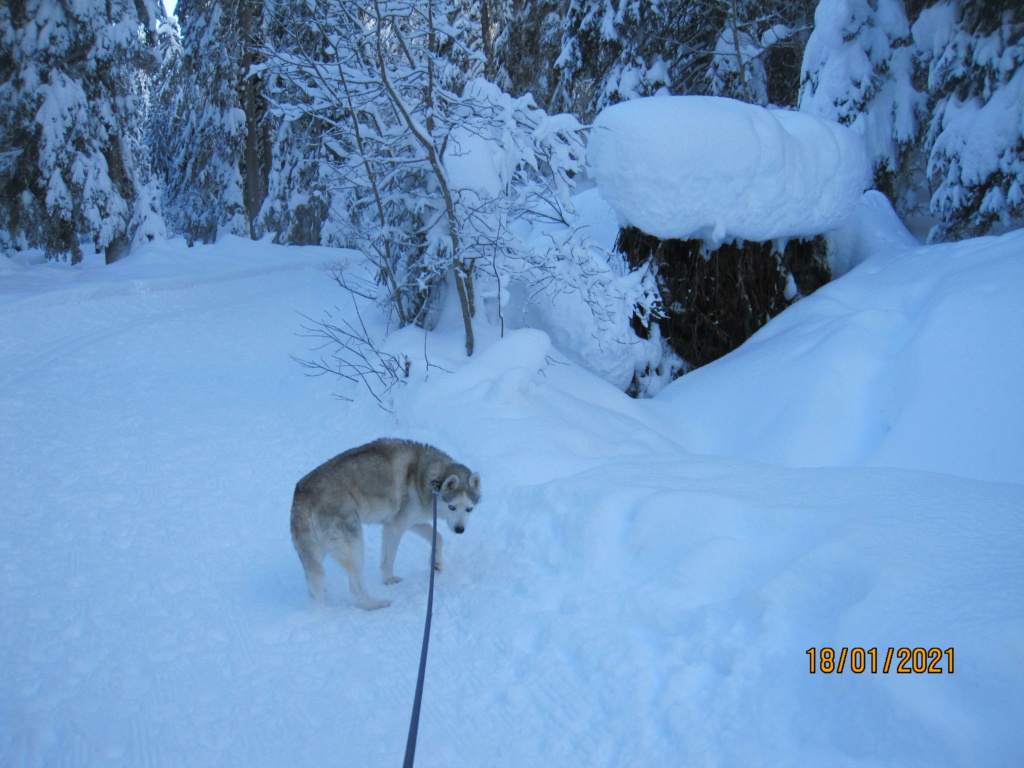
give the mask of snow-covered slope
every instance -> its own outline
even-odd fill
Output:
[[[418,766],[1008,766],[1021,755],[1024,614],[1024,478],[1010,453],[1021,448],[1019,235],[1002,238],[877,256],[781,315],[739,351],[680,381],[654,401],[635,401],[566,360],[540,331],[478,327],[478,355],[465,360],[455,318],[430,335],[408,328],[389,337],[388,350],[410,355],[413,376],[390,394],[391,413],[336,381],[306,378],[290,356],[308,354],[298,313],[348,315],[353,304],[318,267],[336,253],[227,239],[216,246],[156,245],[112,267],[0,264],[0,614],[0,764],[15,766],[394,766],[403,754],[422,628],[429,548],[419,539],[403,541],[396,570],[405,581],[387,588],[371,566],[370,589],[395,601],[387,610],[367,613],[351,606],[340,568],[328,569],[328,604],[311,604],[287,531],[293,482],[339,451],[384,434],[432,441],[483,474],[484,498],[465,536],[450,538],[438,583],[417,761]],[[877,672],[810,673],[808,650],[877,647]],[[888,648],[941,648],[939,673],[882,672]],[[370,530],[368,563],[375,564],[379,533]],[[362,314],[379,333],[383,322],[365,305]]]
[[[1024,231],[1004,236],[925,248],[906,248],[879,254],[790,308],[747,341],[741,352],[675,381],[663,394],[687,446],[695,451],[757,459],[795,466],[869,465],[914,468],[996,481],[1024,483],[1024,302]]]

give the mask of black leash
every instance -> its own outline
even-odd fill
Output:
[[[431,543],[431,553],[429,567],[430,573],[426,616],[418,675],[403,768],[413,768],[423,687],[428,649],[432,612],[437,532],[437,500],[439,491],[432,488],[433,498],[433,533]]]

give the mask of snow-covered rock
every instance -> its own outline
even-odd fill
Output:
[[[862,138],[845,127],[801,113],[761,107],[729,99],[701,96],[639,98],[603,109],[594,122],[588,150],[588,162],[601,192],[623,221],[659,238],[702,238],[715,245],[731,238],[764,241],[786,237],[809,237],[841,227],[869,184],[869,168]]]

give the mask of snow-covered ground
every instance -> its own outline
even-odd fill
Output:
[[[477,354],[466,360],[454,312],[431,335],[409,328],[389,336],[388,351],[409,354],[413,376],[389,395],[390,413],[342,381],[308,378],[290,356],[309,356],[299,314],[352,316],[353,304],[319,266],[338,252],[228,239],[189,250],[179,241],[153,245],[114,266],[0,263],[0,766],[395,766],[403,756],[421,638],[429,547],[413,536],[403,541],[396,570],[405,580],[385,588],[375,565],[380,533],[370,530],[368,584],[394,605],[369,614],[351,605],[341,569],[329,568],[327,605],[311,602],[287,531],[291,491],[300,475],[342,450],[384,434],[430,441],[482,473],[485,497],[464,536],[448,538],[445,571],[439,575],[417,759],[418,766],[1011,766],[1024,754],[1024,309],[1024,234],[937,247],[889,247],[781,315],[735,353],[674,383],[655,399],[637,402],[567,360],[538,329],[500,334],[480,320]],[[810,648],[877,648],[877,672],[810,673]],[[937,673],[882,672],[887,650],[941,648]],[[362,306],[371,330],[382,331],[380,315]]]

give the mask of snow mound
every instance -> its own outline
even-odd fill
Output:
[[[725,98],[698,96],[640,98],[606,108],[595,119],[588,149],[588,161],[601,192],[625,222],[659,238],[702,238],[716,245],[728,239],[764,240],[817,235],[841,227],[869,184],[869,168],[862,138],[843,126],[801,113],[765,108]]]
[[[876,190],[869,190],[864,194],[846,222],[842,227],[827,233],[828,253],[828,262],[834,279],[844,275],[871,255],[888,252],[893,253],[920,246],[920,242],[902,221],[884,194]]]

